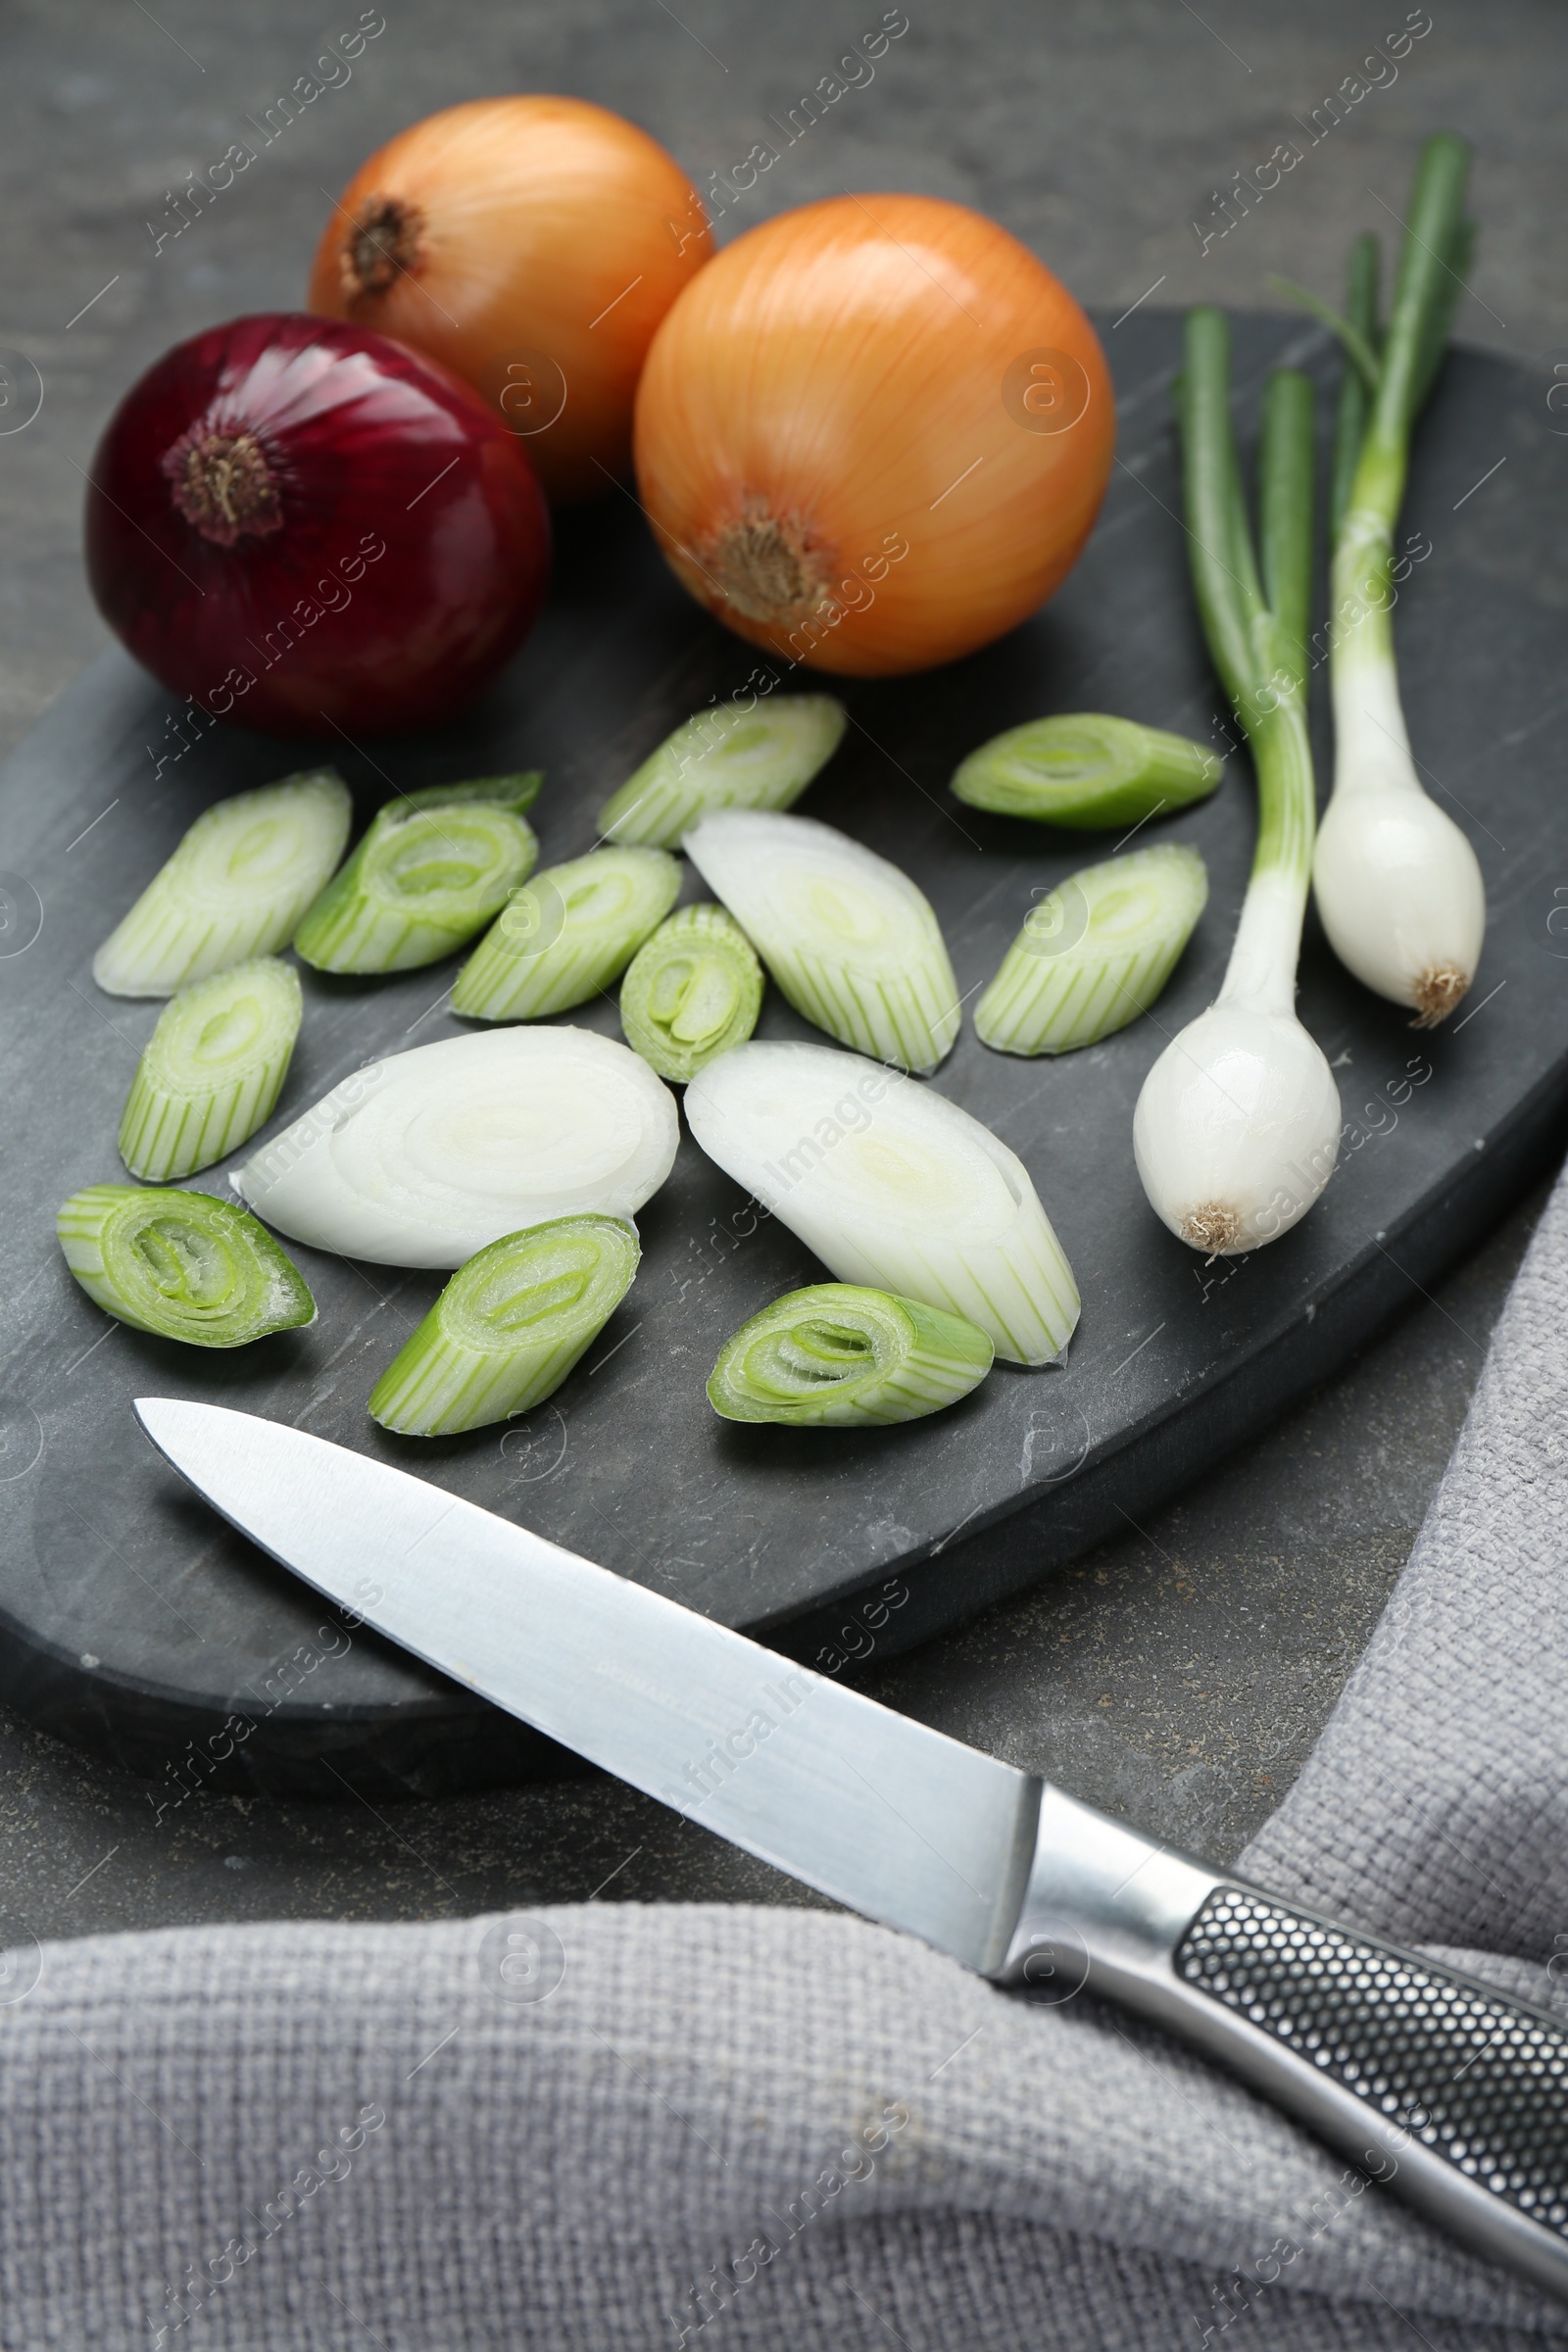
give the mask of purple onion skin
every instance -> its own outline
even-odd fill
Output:
[[[266,732],[312,736],[422,728],[455,715],[497,674],[535,622],[549,581],[551,537],[547,504],[525,452],[469,388],[437,363],[373,331],[302,314],[263,314],[210,329],[168,352],[128,392],[106,428],[91,468],[84,519],[88,580],[101,612],[131,654],[169,689],[219,718]]]

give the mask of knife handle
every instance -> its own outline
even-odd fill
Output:
[[[1049,1788],[1044,1791],[1035,1860],[1012,1946],[998,1979],[1025,1986],[1040,1981],[1042,1952],[1056,1998],[1072,1984],[1071,1955],[1079,1955],[1078,1983],[1146,2016],[1232,2070],[1473,2249],[1568,2300],[1568,2031],[1561,2022],[1484,1984],[1197,1865]]]

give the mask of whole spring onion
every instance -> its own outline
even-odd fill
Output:
[[[511,891],[528,877],[537,859],[538,842],[523,813],[537,795],[543,775],[531,772],[402,794],[379,810],[354,853],[310,908],[294,937],[295,953],[316,968],[346,974],[383,973],[423,966],[466,944],[504,906]]]
[[[1060,281],[1006,230],[970,208],[922,195],[837,196],[783,212],[731,241],[683,289],[655,335],[637,392],[634,436],[639,490],[665,558],[694,598],[734,630],[786,660],[848,675],[903,674],[958,658],[1024,620],[1062,580],[1088,538],[1108,478],[1114,430],[1113,396],[1102,348],[1083,311]]]
[[[838,747],[848,720],[843,705],[826,695],[790,695],[764,705],[754,696],[749,705],[736,700],[697,713],[678,727],[606,803],[597,819],[602,833],[613,840],[674,849],[707,811],[723,807],[785,810],[797,800]]]
[[[629,1044],[666,1081],[685,1084],[709,1061],[752,1036],[760,1007],[763,985],[761,966],[746,935],[721,906],[703,903],[685,906],[667,918],[638,952],[622,980],[619,1003],[621,1026]]]
[[[273,957],[255,959],[182,989],[166,1007],[140,1059],[122,1116],[119,1135],[120,1153],[130,1174],[155,1184],[189,1175],[220,1160],[249,1139],[270,1116],[289,1065],[303,1013],[298,972]]]
[[[1312,875],[1318,910],[1336,955],[1368,988],[1416,1011],[1420,1028],[1438,1024],[1454,1009],[1475,977],[1485,931],[1485,888],[1474,850],[1457,825],[1424,792],[1412,757],[1398,687],[1391,620],[1396,596],[1393,534],[1404,491],[1412,428],[1438,369],[1472,235],[1462,216],[1469,150],[1457,136],[1443,132],[1425,142],[1412,190],[1391,318],[1369,393],[1358,373],[1347,369],[1339,441],[1345,503],[1333,549],[1330,665],[1336,740],[1335,785],[1318,840]],[[1349,321],[1364,345],[1376,348],[1376,247],[1366,239],[1352,258]]]
[[[87,1187],[67,1200],[57,1214],[57,1234],[70,1270],[94,1302],[117,1319],[157,1336],[208,1348],[234,1348],[280,1330],[308,1325],[316,1319],[316,1303],[298,1269],[254,1217],[230,1203],[194,1192],[105,1184]]]
[[[389,1057],[353,1075],[249,1160],[230,1180],[251,1208],[292,1239],[352,1257],[413,1267],[455,1268],[501,1236],[561,1216],[592,1212],[627,1218],[663,1183],[674,1160],[680,1127],[674,1098],[643,1060],[620,1043],[572,1027],[502,1029],[451,1038]]]
[[[919,889],[899,867],[833,828],[804,817],[726,809],[707,816],[684,841],[690,858],[751,938],[787,1000],[802,1015],[845,1044],[914,1071],[932,1071],[952,1048],[960,1026],[959,995],[935,913]]]
[[[200,816],[97,953],[92,977],[105,992],[127,997],[167,997],[190,983],[285,946],[341,857],[351,822],[350,793],[334,769],[311,770],[217,803]]]
[[[708,1384],[709,1400],[726,1420],[807,1426],[862,1427],[907,1421],[941,1410],[970,1392],[989,1372],[996,1352],[987,1334],[958,1316],[876,1290],[835,1282],[801,1289],[775,1301],[735,1333],[722,1348]]]
[[[883,1290],[964,1318],[989,1336],[999,1357],[1031,1365],[1058,1360],[1077,1322],[1080,1304],[1074,1278],[1022,1161],[971,1115],[930,1089],[863,1058],[827,1047],[753,1041],[718,1057],[693,1080],[684,1099],[688,1123],[701,1149],[803,1240],[839,1280]]]
[[[586,1213],[560,1218],[500,1238],[476,1253],[455,1275],[371,1391],[368,1410],[383,1426],[401,1434],[431,1437],[457,1434],[527,1412],[559,1388],[628,1290],[638,1267],[639,1246],[635,1228],[625,1220]]]
[[[1044,718],[1007,730],[978,748],[963,760],[951,780],[954,795],[975,808],[1063,827],[1089,829],[1136,825],[1160,812],[1179,808],[1208,796],[1221,778],[1222,760],[1207,748],[1185,737],[1102,713],[1071,713]]]
[[[461,970],[451,999],[454,1013],[497,1022],[537,1019],[580,1004],[611,986],[669,910],[681,888],[681,870],[676,858],[658,849],[611,846],[542,871],[512,893],[493,925]]]
[[[998,1050],[1022,1054],[1056,1054],[1093,1044],[1131,1022],[1153,1004],[1165,986],[1207,900],[1207,876],[1201,857],[1183,845],[1154,845],[1081,870],[1056,887],[1033,908],[975,1010],[975,1029],[984,1043]]]
[[[1229,331],[1222,313],[1204,306],[1189,312],[1178,405],[1184,454],[1189,553],[1197,600],[1215,667],[1250,739],[1257,780],[1259,820],[1251,876],[1218,1001],[1168,1044],[1144,1083],[1134,1117],[1135,1159],[1151,1204],[1175,1234],[1206,1254],[1243,1252],[1289,1230],[1316,1200],[1334,1167],[1342,1119],[1337,1091],[1325,1057],[1295,1015],[1296,972],[1313,843],[1314,784],[1305,710],[1305,632],[1310,588],[1313,408],[1311,384],[1296,370],[1277,370],[1266,387],[1259,464],[1261,576],[1251,542],[1229,415]]]

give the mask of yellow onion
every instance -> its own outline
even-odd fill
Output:
[[[668,562],[695,598],[741,635],[784,658],[848,675],[906,672],[963,655],[1015,625],[1058,586],[1089,536],[1110,468],[1114,424],[1110,380],[1097,336],[1079,305],[1045,266],[1000,225],[958,204],[889,193],[833,198],[776,217],[726,247],[680,294],[655,336],[636,400],[635,460],[641,495]]]
[[[370,157],[351,178],[323,230],[307,296],[311,310],[376,329],[436,358],[474,386],[526,447],[550,497],[557,505],[598,493],[629,466],[633,396],[650,340],[673,299],[711,254],[711,236],[685,172],[649,134],[605,108],[566,96],[522,95],[462,103],[414,124]]]

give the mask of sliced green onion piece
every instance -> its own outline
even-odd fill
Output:
[[[1221,780],[1222,760],[1212,751],[1191,739],[1099,712],[1050,716],[1005,731],[971,753],[955,773],[951,787],[957,798],[979,808],[1078,830],[1130,825],[1207,797]]]
[[[679,862],[661,849],[610,847],[541,871],[510,894],[507,905],[459,974],[450,1006],[459,1015],[495,1021],[534,1019],[580,1004],[612,984],[669,910],[682,886]]]
[[[797,800],[838,747],[848,720],[842,703],[827,695],[790,695],[765,705],[728,703],[701,711],[682,724],[604,805],[598,819],[601,832],[615,841],[674,848],[708,810],[724,808],[783,810]]]
[[[980,1327],[1005,1360],[1036,1364],[1059,1359],[1078,1319],[1080,1301],[1073,1275],[1022,1160],[977,1120],[934,1090],[879,1065],[830,1047],[752,1041],[716,1058],[691,1082],[684,1099],[688,1124],[701,1149],[795,1233],[837,1277],[943,1309]]]
[[[122,1160],[133,1176],[155,1183],[189,1175],[219,1160],[247,1140],[270,1117],[289,1065],[301,1021],[301,987],[294,967],[268,957],[255,959],[181,990],[166,1007],[141,1057],[122,1116],[118,1143]]]
[[[793,1292],[751,1319],[724,1345],[708,1384],[709,1398],[719,1415],[732,1421],[849,1427],[882,1425],[919,1418],[942,1409],[970,1392],[989,1372],[996,1352],[988,1335],[959,1316],[877,1290],[845,1284],[821,1284]]]
[[[1154,845],[1081,870],[1056,887],[1033,908],[975,1010],[975,1028],[982,1041],[995,1049],[1021,1054],[1056,1054],[1090,1045],[1128,1024],[1156,1002],[1207,901],[1207,876],[1201,857],[1184,845]]]
[[[760,1006],[763,984],[761,967],[747,936],[723,907],[707,903],[688,906],[667,918],[634,957],[622,983],[619,1005],[622,1028],[629,1043],[663,1079],[685,1084],[710,1059],[751,1037]]]
[[[93,978],[105,992],[129,997],[168,997],[185,985],[285,946],[342,856],[352,816],[349,791],[334,769],[308,771],[218,803],[200,816],[94,957]]]
[[[465,945],[495,916],[514,888],[528,878],[537,860],[538,841],[521,812],[535,798],[543,777],[533,772],[403,794],[380,809],[352,856],[308,911],[293,940],[297,955],[317,968],[341,973],[369,974],[404,970],[429,964]]]
[[[276,1331],[310,1324],[316,1319],[316,1303],[301,1274],[270,1235],[246,1211],[203,1193],[104,1184],[87,1187],[66,1201],[57,1214],[57,1232],[70,1271],[96,1304],[120,1320],[160,1337],[208,1348],[235,1348]]]
[[[627,1218],[666,1180],[675,1157],[680,1124],[674,1097],[641,1058],[616,1040],[565,1025],[485,1030],[416,1048],[356,1072],[253,1155],[230,1179],[248,1205],[292,1239],[352,1257],[413,1267],[456,1268],[498,1238],[560,1216],[591,1212]]]
[[[563,1217],[499,1239],[462,1266],[375,1385],[368,1401],[370,1415],[386,1428],[405,1435],[446,1437],[532,1410],[561,1385],[630,1287],[640,1258],[637,1235],[630,1223],[598,1214]]]
[[[900,868],[834,828],[798,816],[732,810],[710,815],[685,839],[686,852],[752,939],[786,998],[801,1015],[852,1047],[919,1073],[933,1070],[953,1046],[960,1025],[958,991],[935,913],[919,889]]]

